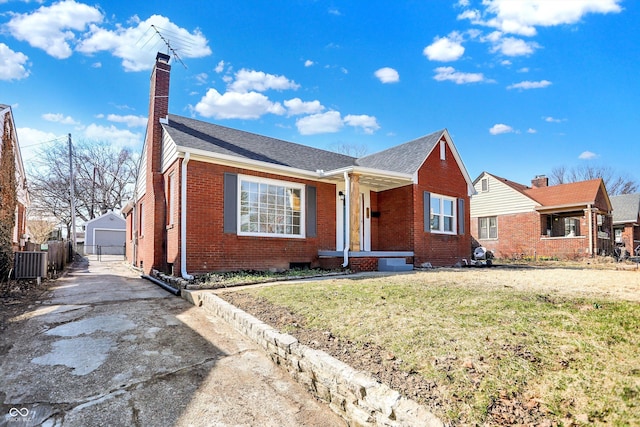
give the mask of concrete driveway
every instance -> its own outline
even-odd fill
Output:
[[[344,422],[327,407],[311,398],[304,389],[273,364],[260,349],[220,319],[206,316],[202,310],[140,278],[118,261],[78,263],[64,278],[57,280],[47,298],[33,305],[23,314],[12,318],[0,341],[0,426],[345,426]]]

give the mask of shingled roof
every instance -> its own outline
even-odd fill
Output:
[[[310,171],[338,169],[355,165],[356,158],[333,152],[239,130],[176,115],[170,114],[168,118],[168,123],[163,125],[164,129],[178,146],[206,151],[212,153],[232,156]]]
[[[537,188],[529,188],[523,191],[525,194],[545,207],[571,205],[581,205],[594,204],[597,199],[598,192],[603,182],[601,178],[590,180]]]
[[[418,170],[428,155],[442,138],[445,130],[441,130],[406,143],[357,159],[356,164],[360,166],[376,169],[412,174]]]
[[[612,196],[611,201],[613,209],[613,224],[637,223],[640,210],[640,193],[628,194]]]

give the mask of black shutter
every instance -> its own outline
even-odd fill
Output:
[[[315,186],[306,186],[306,237],[317,237],[317,190]]]
[[[223,210],[224,220],[224,233],[237,233],[237,208],[238,210],[237,195],[238,181],[237,174],[225,173],[224,176],[224,196],[223,194],[224,202]]]
[[[423,195],[424,215],[423,214],[424,220],[424,230],[425,232],[429,232],[431,231],[430,226],[430,192],[425,191]]]
[[[465,200],[461,198],[459,199],[458,200],[458,209],[457,213],[458,217],[458,234],[460,235],[464,235],[465,233]]]

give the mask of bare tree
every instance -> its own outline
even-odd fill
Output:
[[[550,177],[550,184],[554,185],[581,181],[602,178],[609,195],[629,194],[634,193],[639,191],[640,186],[637,181],[625,174],[620,174],[612,168],[607,166],[585,165],[567,169],[566,165],[553,168]]]
[[[45,243],[49,238],[51,234],[56,228],[56,223],[52,221],[48,220],[40,219],[35,220],[28,220],[27,225],[29,229],[30,234],[33,238],[33,243]]]
[[[137,167],[136,157],[127,149],[116,150],[106,142],[80,142],[75,145],[72,155],[74,169],[75,205],[76,217],[86,222],[111,210],[120,209],[132,195]],[[69,232],[71,224],[70,174],[68,160],[68,146],[65,142],[52,146],[40,152],[39,159],[30,166],[30,191],[32,195],[32,211],[35,216],[41,218],[55,218],[66,225]]]
[[[357,158],[365,156],[367,154],[368,150],[367,146],[363,144],[353,144],[342,142],[336,142],[329,147],[330,150],[335,152]]]

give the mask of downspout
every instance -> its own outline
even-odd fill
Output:
[[[587,206],[587,210],[589,211],[589,253],[593,259],[593,214],[591,211],[591,204],[590,202]]]
[[[344,261],[341,267],[347,267],[349,263],[350,234],[350,180],[349,175],[347,171],[344,172],[345,188],[345,209],[347,213],[346,217],[344,218],[344,222],[343,226],[345,237],[344,241],[343,256]]]
[[[190,159],[190,153],[186,152],[182,163],[181,180],[181,204],[180,217],[181,227],[180,231],[181,239],[181,277],[187,280],[193,280],[193,276],[187,273],[186,266],[186,251],[187,245],[186,230],[187,226],[186,222],[187,196],[187,166]]]

